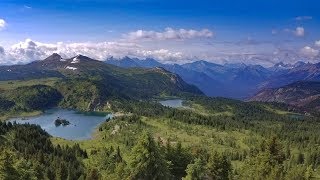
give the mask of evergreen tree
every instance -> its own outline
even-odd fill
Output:
[[[86,178],[86,180],[99,180],[100,179],[100,175],[97,169],[94,168],[90,170]]]
[[[199,158],[195,159],[194,163],[187,166],[187,171],[186,169],[187,175],[183,180],[202,180],[204,179],[206,175],[206,171],[205,164],[202,159]]]
[[[225,180],[230,178],[231,176],[232,166],[231,168],[231,163],[227,158],[226,156],[216,153],[215,154],[211,156],[207,165],[208,176],[216,180]]]
[[[5,151],[0,153],[0,179],[5,180],[15,180],[19,178],[17,170],[13,167],[13,157],[12,153],[11,153],[6,150]]]
[[[27,180],[36,180],[39,178],[37,178],[35,170],[34,171],[32,164],[30,162],[26,162],[28,161],[21,159],[23,160],[21,160],[17,163],[16,168],[18,171],[20,179]]]
[[[129,163],[131,171],[130,176],[131,179],[147,179],[162,180],[169,179],[170,176],[168,168],[168,163],[164,158],[164,156],[160,151],[158,146],[151,135],[144,131],[137,143],[133,148],[131,156],[131,159]]]
[[[283,179],[284,173],[285,173],[284,169],[284,165],[283,163],[285,159],[285,155],[280,144],[278,142],[277,138],[273,136],[267,143],[258,153],[258,154],[254,155],[245,161],[245,163],[242,169],[241,175],[241,179]]]
[[[187,166],[192,160],[192,155],[182,148],[181,144],[179,141],[175,147],[171,147],[170,142],[169,140],[165,149],[166,153],[166,159],[171,162],[170,170],[171,174],[176,178],[174,179],[180,179],[185,176],[186,176],[186,170]]]

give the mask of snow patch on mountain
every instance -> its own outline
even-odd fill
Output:
[[[77,68],[69,66],[68,66],[64,69],[77,70]]]
[[[76,58],[75,56],[71,62],[73,64],[81,62],[79,61],[81,60],[77,58],[80,56],[76,56]]]

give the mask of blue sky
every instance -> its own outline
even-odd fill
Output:
[[[237,0],[186,1],[174,0],[83,0],[36,0],[0,0],[0,19],[4,21],[0,27],[0,63],[14,63],[25,62],[44,57],[54,51],[68,56],[79,53],[90,55],[97,55],[95,58],[103,60],[109,56],[120,56],[153,57],[167,63],[180,63],[202,59],[218,63],[233,62],[240,62],[269,65],[281,61],[292,63],[299,60],[312,61],[318,61],[320,49],[317,44],[320,39],[320,3],[316,0],[277,0]],[[106,51],[98,55],[95,51]],[[209,30],[211,35],[202,30]],[[171,31],[165,30],[170,27]],[[175,37],[170,36],[175,33]],[[87,51],[82,50],[87,47]]]

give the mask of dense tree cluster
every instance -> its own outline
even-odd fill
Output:
[[[123,103],[120,108],[131,113],[152,118],[165,118],[169,120],[171,126],[179,128],[177,121],[189,124],[203,125],[227,132],[238,131],[250,131],[253,136],[259,135],[270,141],[262,144],[258,141],[253,141],[249,139],[246,143],[254,148],[249,151],[242,149],[235,151],[228,151],[221,153],[208,153],[215,154],[212,159],[219,159],[219,163],[208,165],[211,158],[198,156],[197,154],[191,153],[190,158],[178,160],[183,167],[184,170],[179,173],[175,172],[175,168],[171,169],[170,174],[177,178],[185,177],[187,179],[194,176],[194,179],[201,179],[213,176],[218,172],[225,172],[222,174],[228,174],[228,178],[255,179],[294,179],[301,177],[307,180],[314,170],[319,168],[320,162],[320,149],[318,145],[320,144],[320,120],[315,116],[307,116],[291,114],[281,114],[268,110],[267,106],[278,110],[289,111],[295,111],[285,104],[269,103],[245,103],[238,101],[220,98],[210,98],[194,97],[191,102],[200,104],[211,113],[203,114],[187,109],[179,109],[164,107],[157,103],[140,101]],[[243,169],[233,169],[229,161],[239,161],[245,164]],[[233,148],[237,148],[232,139],[225,139],[223,143]],[[217,169],[217,164],[230,168],[209,171],[208,167],[216,167],[212,169]],[[176,161],[174,157],[180,157],[177,155],[173,155],[166,160],[172,163]],[[226,179],[226,176],[218,175],[214,179]],[[132,117],[121,117],[122,121],[132,119]],[[262,170],[258,170],[255,166],[260,163]],[[226,111],[232,112],[229,114],[225,114],[220,113]],[[275,157],[276,160],[267,161]],[[248,170],[256,170],[254,173]],[[219,116],[214,114],[220,112]],[[138,119],[135,115],[134,119]],[[137,122],[131,120],[129,122]],[[167,152],[164,149],[163,153]]]
[[[295,163],[291,160],[289,155],[285,153],[283,147],[278,141],[276,137],[272,137],[268,142],[263,143],[259,149],[251,154],[244,162],[244,165],[240,171],[238,178],[241,179],[285,179],[289,180],[296,179],[311,179],[312,177],[313,170],[312,166],[302,162]]]
[[[0,156],[0,179],[102,179],[106,177],[110,179],[230,179],[309,179],[313,177],[313,172],[320,167],[320,119],[315,115],[306,116],[292,113],[280,114],[276,111],[296,112],[296,109],[283,104],[271,103],[244,102],[221,98],[210,98],[199,96],[188,97],[187,106],[200,105],[205,112],[198,112],[193,109],[181,109],[165,107],[156,102],[138,100],[123,96],[119,98],[115,96],[114,90],[102,91],[107,88],[100,82],[106,79],[97,78],[81,83],[77,79],[62,81],[57,85],[58,91],[47,86],[34,86],[19,88],[5,94],[0,100],[0,113],[15,110],[27,111],[40,110],[60,104],[64,107],[70,107],[84,110],[93,109],[100,104],[102,109],[106,100],[110,101],[112,111],[122,111],[129,115],[115,118],[99,127],[104,143],[108,144],[97,150],[91,150],[89,156],[93,157],[96,163],[84,166],[82,160],[87,158],[87,153],[77,145],[72,147],[66,146],[53,146],[47,133],[35,125],[20,125],[8,123],[0,123]],[[220,132],[250,132],[251,136],[263,137],[266,141],[258,141],[253,138],[246,139],[245,143],[249,148],[241,148],[234,139],[226,136],[223,140],[211,135],[211,140],[218,144],[230,147],[227,151],[217,152],[206,148],[205,140],[202,147],[183,147],[180,142],[173,142],[169,139],[158,139],[150,132],[153,128],[142,120],[146,118],[152,118],[160,120],[166,120],[170,126],[179,129],[183,124],[191,126],[198,125],[208,128],[213,128]],[[186,127],[185,132],[189,134],[198,133]],[[235,162],[241,165],[234,166]]]
[[[35,110],[42,110],[57,105],[62,97],[60,93],[55,89],[51,87],[43,85],[33,85],[35,86],[30,86],[20,87],[12,91],[7,93],[7,97],[16,103],[16,108],[19,108],[26,111]]]
[[[10,115],[15,116],[22,112],[30,112],[35,111],[44,110],[48,108],[57,106],[63,96],[55,89],[51,87],[43,85],[34,85],[32,86],[26,86],[17,88],[13,90],[0,93],[0,115]]]
[[[86,177],[86,170],[80,159],[87,158],[87,154],[77,145],[72,147],[66,146],[53,146],[49,138],[50,136],[38,126],[32,125],[22,125],[7,123],[0,123],[0,136],[2,137],[0,141],[0,148],[1,152],[0,157],[0,179],[8,180],[12,179],[23,179],[27,180],[32,179],[48,179],[53,180],[62,179],[77,179]]]
[[[0,112],[4,113],[13,107],[15,104],[13,101],[8,100],[1,97],[0,98]]]

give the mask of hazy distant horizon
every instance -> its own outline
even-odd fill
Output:
[[[74,1],[68,0],[39,1],[15,0],[5,0],[0,2],[0,64],[14,64],[25,63],[45,58],[53,53],[58,53],[66,57],[70,57],[81,54],[97,59],[102,60],[112,56],[119,58],[127,56],[141,58],[153,58],[163,63],[176,63],[181,64],[199,60],[205,60],[216,64],[233,63],[258,64],[265,66],[271,66],[276,63],[281,62],[293,64],[298,61],[302,61],[315,63],[320,59],[320,25],[319,21],[320,15],[318,8],[320,3],[316,1],[288,0],[279,2],[274,0],[269,1],[253,2],[248,0],[234,1],[201,1],[192,2],[160,0],[131,0],[119,2],[112,0],[97,0],[93,1],[83,0]]]

